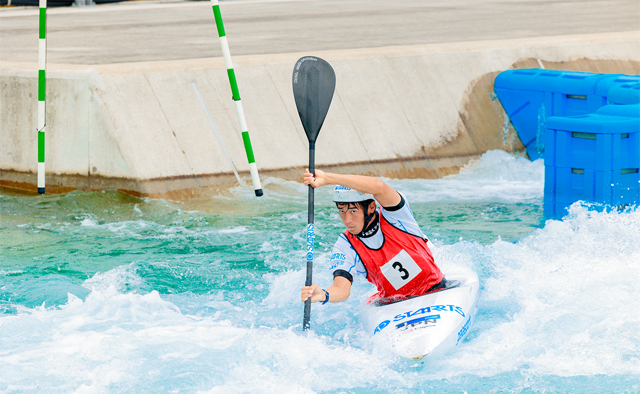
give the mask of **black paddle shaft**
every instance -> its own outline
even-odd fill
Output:
[[[314,225],[314,189],[310,184],[308,187],[308,225],[307,232],[309,232],[309,224]],[[313,263],[313,251],[311,254],[307,253],[307,264],[305,286],[311,286],[312,282]],[[311,299],[310,298],[305,301],[303,323],[303,331],[309,330],[310,325]],[[309,171],[315,175],[315,142],[309,142]],[[311,242],[313,242],[313,233],[311,236]],[[309,234],[307,234],[308,238]]]
[[[331,66],[324,60],[313,56],[304,56],[296,62],[293,72],[293,89],[295,102],[301,121],[309,142],[309,171],[315,175],[315,143],[329,108],[335,88],[335,73]],[[314,188],[309,185],[308,197],[307,258],[307,268],[305,286],[310,286],[312,282],[313,258]],[[303,330],[308,330],[310,326],[311,299],[307,299],[304,307]]]

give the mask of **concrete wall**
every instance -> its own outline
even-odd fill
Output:
[[[537,58],[548,68],[640,74],[640,32],[606,34],[334,51],[311,53],[330,62],[337,73],[336,93],[317,143],[316,162],[319,168],[394,177],[440,177],[454,172],[489,149],[522,150],[522,145],[512,130],[505,135],[504,114],[499,103],[490,99],[493,79],[500,71],[516,67],[538,67]],[[190,83],[195,82],[225,145],[242,176],[248,180],[248,166],[222,58],[96,66],[48,65],[46,149],[47,192],[81,189],[120,189],[134,194],[180,198],[182,192],[209,185],[233,184],[236,180]],[[258,168],[262,174],[297,180],[308,159],[308,145],[295,108],[291,85],[292,66],[305,53],[233,57]],[[1,116],[0,143],[0,180],[3,186],[35,190],[37,157],[37,65],[0,62]]]

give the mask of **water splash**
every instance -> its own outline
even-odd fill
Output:
[[[546,121],[547,123],[547,113],[543,102],[541,106],[538,110],[537,123],[536,137],[535,142],[535,151],[540,154],[541,157],[544,157],[545,141],[545,137],[547,130]]]
[[[495,151],[455,176],[439,180],[387,180],[397,189],[403,191],[433,244],[434,257],[445,273],[471,269],[480,275],[479,315],[466,340],[443,359],[416,364],[377,348],[363,328],[360,305],[374,289],[367,281],[355,280],[350,299],[340,305],[312,306],[312,332],[301,334],[302,305],[297,296],[304,277],[305,189],[297,184],[273,179],[274,196],[254,210],[243,194],[213,197],[199,211],[193,201],[179,204],[123,196],[118,193],[79,193],[41,198],[2,195],[0,286],[0,392],[168,392],[309,393],[538,392],[631,393],[640,391],[640,348],[639,319],[640,247],[640,211],[596,212],[574,203],[565,219],[544,221],[541,210],[544,173],[542,164]],[[329,252],[341,227],[328,191],[317,195],[317,237],[314,281],[330,284]],[[227,216],[210,201],[234,208]],[[239,215],[240,210],[258,215]]]

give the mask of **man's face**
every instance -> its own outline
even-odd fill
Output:
[[[351,203],[348,204],[339,204],[338,209],[339,215],[344,224],[349,232],[354,235],[359,234],[363,230],[364,226],[364,221],[365,215],[363,210],[361,206]],[[369,205],[369,211],[371,214],[374,209],[375,211],[375,205],[372,209]],[[370,205],[374,205],[373,203]]]

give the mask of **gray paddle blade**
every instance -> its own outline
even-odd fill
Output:
[[[330,106],[335,88],[335,73],[331,66],[325,61],[317,57],[310,56],[306,56],[299,59],[294,66],[293,75],[293,86],[294,98],[303,127],[310,143],[315,143]]]

